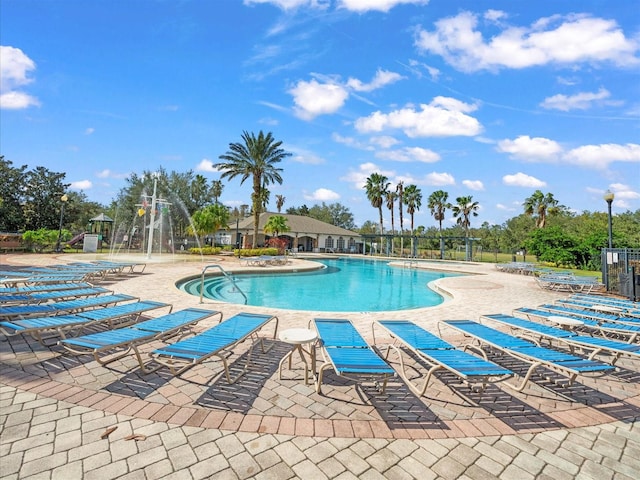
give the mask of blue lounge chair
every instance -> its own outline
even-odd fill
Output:
[[[170,304],[153,301],[140,301],[131,303],[82,312],[72,315],[55,315],[0,322],[0,332],[8,337],[20,334],[30,335],[42,344],[46,346],[45,340],[51,337],[57,337],[66,338],[67,333],[77,329],[79,334],[87,327],[97,324],[103,324],[112,329],[123,324],[130,324],[138,320],[143,313],[153,310],[166,307],[173,308]]]
[[[105,295],[92,298],[84,298],[44,304],[29,305],[11,306],[0,307],[0,319],[6,321],[16,318],[27,318],[37,316],[75,313],[94,308],[102,307],[123,302],[137,300],[140,298],[122,294],[116,295]]]
[[[452,345],[410,321],[383,320],[373,323],[382,327],[394,338],[395,342],[387,347],[386,359],[391,348],[396,351],[400,361],[401,369],[401,376],[414,392],[420,396],[425,395],[431,376],[439,370],[445,370],[452,373],[477,391],[482,392],[488,384],[505,380],[512,376],[513,372],[484,359],[457,349]],[[396,345],[399,343],[429,365],[429,369],[422,387],[411,381],[406,374],[402,350]]]
[[[537,342],[545,340],[550,343],[555,342],[569,346],[572,351],[575,347],[591,351],[587,358],[591,360],[597,355],[603,354],[612,356],[611,364],[614,365],[622,355],[630,356],[631,358],[640,359],[640,345],[626,343],[604,338],[581,335],[573,331],[545,325],[535,322],[503,314],[494,314],[490,315],[483,315],[483,317],[500,323],[514,329],[522,330],[532,337],[537,338]]]
[[[597,361],[586,359],[562,352],[539,346],[524,339],[516,337],[470,320],[449,320],[442,323],[453,328],[473,338],[478,345],[488,347],[531,364],[523,379],[521,385],[517,386],[504,383],[519,391],[523,390],[536,370],[541,367],[545,368],[568,377],[568,385],[572,385],[578,375],[601,375],[614,370],[613,366]],[[481,354],[486,355],[483,349],[475,347]]]
[[[135,273],[135,267],[142,267],[138,273],[143,273],[146,267],[146,263],[119,261],[97,260],[92,262],[97,265],[104,267],[108,269],[113,269],[114,272],[121,273],[126,269],[130,271],[127,273]]]
[[[622,305],[623,304],[618,304],[603,302],[598,302],[576,298],[559,299],[555,303],[568,308],[575,308],[585,310],[587,314],[588,314],[594,311],[602,311],[602,308],[610,308],[612,312],[618,313],[624,317],[631,317],[640,321],[640,309]]]
[[[203,362],[213,356],[217,357],[222,361],[227,382],[232,385],[246,372],[250,364],[253,348],[249,349],[244,368],[235,378],[231,377],[228,360],[233,353],[233,349],[251,337],[255,343],[260,342],[262,353],[268,352],[273,346],[266,348],[264,342],[264,337],[259,336],[258,332],[270,322],[275,320],[275,325],[273,339],[277,334],[278,320],[276,316],[247,313],[239,313],[209,329],[190,338],[156,349],[148,354],[152,360],[158,364],[154,369],[147,369],[147,372],[155,371],[163,367],[167,367],[173,375],[180,375],[190,368]]]
[[[88,297],[114,293],[112,291],[102,287],[90,287],[84,288],[48,291],[36,293],[7,295],[0,295],[0,305],[5,305],[11,303],[19,303],[23,304],[34,303],[44,303],[52,300],[57,301],[65,299]]]
[[[338,375],[347,378],[351,378],[355,375],[360,376],[383,377],[381,391],[384,392],[389,377],[395,375],[395,371],[381,358],[363,338],[356,329],[350,320],[342,319],[327,319],[317,318],[313,321],[318,334],[318,342],[325,362],[319,369],[316,384],[316,392],[320,394],[324,371],[329,368],[333,368]]]
[[[584,317],[575,316],[575,315],[564,314],[560,316],[571,319],[580,323],[574,328],[577,330],[583,330],[583,326],[590,333],[597,332],[606,338],[611,337],[615,339],[624,338],[629,343],[633,343],[640,340],[640,325],[632,325],[624,323],[612,322],[601,322]],[[514,310],[514,313],[522,315],[531,320],[532,318],[539,318],[553,323],[552,317],[558,315],[553,312],[534,308],[528,308],[525,307]]]
[[[145,365],[138,348],[142,344],[157,340],[165,341],[166,339],[192,331],[192,327],[197,323],[212,316],[217,315],[222,319],[222,312],[192,308],[188,308],[152,319],[138,323],[126,328],[105,331],[74,338],[63,339],[57,343],[74,354],[92,354],[98,363],[105,365],[123,357],[133,350],[143,372],[147,372]]]
[[[78,283],[66,283],[35,285],[25,285],[18,287],[4,287],[0,288],[0,296],[5,295],[39,293],[50,291],[84,288],[89,288],[93,286],[91,283],[85,282]]]
[[[623,317],[616,314],[604,313],[595,311],[576,308],[572,308],[553,304],[543,304],[537,308],[550,311],[562,316],[566,314],[593,319],[598,321],[619,322],[635,324],[639,324],[640,322],[629,317]]]

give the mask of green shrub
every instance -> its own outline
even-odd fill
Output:
[[[221,247],[216,247],[207,246],[203,247],[193,247],[189,249],[190,254],[203,255],[216,255],[221,253],[222,249]]]
[[[40,253],[49,249],[53,250],[56,246],[59,233],[59,230],[51,230],[43,228],[36,230],[28,230],[23,233],[22,238],[30,250]],[[65,229],[63,229],[61,233],[61,247],[64,247],[64,242],[68,241],[71,237],[71,232]]]

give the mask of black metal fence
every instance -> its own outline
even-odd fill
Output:
[[[608,292],[629,298],[636,301],[640,300],[640,249],[614,249],[604,248],[601,253],[602,267],[602,278]]]

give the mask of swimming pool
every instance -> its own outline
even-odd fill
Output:
[[[388,261],[351,258],[317,259],[326,267],[315,271],[287,273],[234,274],[235,283],[246,296],[248,305],[307,311],[355,312],[404,310],[438,305],[444,301],[443,297],[426,286],[429,282],[441,278],[460,275],[449,273],[412,268],[392,267]],[[215,276],[205,279],[203,297],[231,303],[245,304],[244,296],[224,277]],[[178,284],[179,288],[193,295],[200,295],[200,278]]]

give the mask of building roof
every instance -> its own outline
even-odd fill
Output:
[[[270,212],[265,212],[260,214],[259,221],[259,231],[263,234],[263,229],[269,218],[275,215],[279,215],[286,218],[290,230],[287,232],[280,232],[281,235],[295,236],[317,234],[336,236],[360,237],[358,233],[339,227],[321,221],[310,217],[298,215]],[[253,217],[249,217],[239,221],[239,228],[244,231],[253,230]]]

